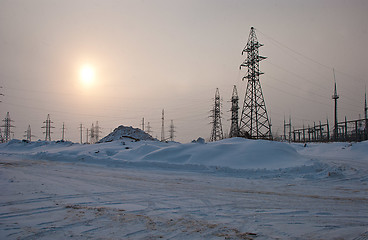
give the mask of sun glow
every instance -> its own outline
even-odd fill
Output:
[[[95,77],[95,73],[94,69],[90,66],[88,65],[84,65],[80,70],[80,78],[82,82],[85,86],[90,86],[94,81]]]

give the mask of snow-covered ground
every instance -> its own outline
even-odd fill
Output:
[[[15,140],[5,144],[0,144],[0,239],[175,239],[368,239],[368,142],[354,143],[307,144],[292,144],[235,138],[206,144],[196,143],[183,144],[152,141],[137,141],[128,138],[117,141],[90,145],[83,145],[66,142],[37,142],[27,143]]]

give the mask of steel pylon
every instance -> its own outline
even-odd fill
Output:
[[[219,92],[219,90],[217,87],[215,95],[215,100],[213,108],[211,117],[212,117],[212,123],[211,121],[212,127],[212,128],[210,140],[211,142],[223,139],[224,138],[223,133],[221,119],[221,100]]]
[[[238,103],[239,99],[237,91],[236,85],[234,85],[233,90],[231,101],[232,104],[231,109],[232,116],[231,119],[231,124],[229,136],[230,138],[239,136],[239,118],[238,114],[239,110],[239,105]]]
[[[259,68],[259,62],[267,58],[259,55],[259,48],[264,44],[260,44],[257,39],[254,27],[251,28],[248,41],[242,52],[242,56],[245,52],[248,56],[240,66],[240,70],[243,66],[247,68],[247,73],[242,80],[246,79],[248,80],[239,127],[239,135],[243,137],[255,139],[272,139],[271,126],[268,116],[265,103],[259,78],[259,76],[263,74]]]

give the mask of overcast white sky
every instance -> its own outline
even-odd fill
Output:
[[[66,138],[73,141],[79,141],[79,123],[89,128],[94,121],[99,121],[104,136],[120,124],[139,128],[143,117],[152,127],[154,137],[161,134],[161,110],[165,108],[166,132],[172,118],[176,127],[176,141],[187,142],[200,136],[209,138],[211,128],[209,116],[217,86],[223,99],[223,130],[228,133],[230,125],[230,101],[233,85],[237,85],[241,103],[244,97],[246,82],[240,81],[246,70],[239,71],[239,66],[245,58],[240,54],[247,41],[251,25],[255,27],[259,41],[265,45],[260,50],[261,55],[269,57],[259,66],[264,73],[260,79],[267,108],[273,124],[273,134],[282,134],[284,115],[291,115],[294,127],[298,127],[329,118],[331,123],[333,116],[333,77],[332,68],[335,68],[339,96],[339,120],[363,117],[365,87],[368,77],[368,1],[362,0],[341,1],[337,0],[323,1],[276,1],[156,0],[147,1],[77,0],[32,0],[0,0],[0,85],[5,96],[1,97],[0,112],[2,120],[8,111],[14,121],[16,138],[22,138],[29,123],[36,138],[45,139],[41,127],[49,113],[55,127],[52,139],[60,139],[62,123],[67,127]],[[79,75],[80,68],[85,64],[90,64],[95,70],[95,80],[90,86],[82,85]]]

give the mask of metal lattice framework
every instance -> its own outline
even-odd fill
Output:
[[[27,131],[25,131],[25,133],[24,137],[26,137],[26,140],[30,142],[32,141],[32,137],[36,137],[33,135],[32,136],[31,128],[30,124],[27,129]]]
[[[4,127],[4,141],[7,142],[11,140],[11,135],[13,132],[12,133],[11,128],[12,128],[16,127],[12,125],[13,120],[11,120],[9,112],[7,112],[7,114],[4,120],[3,119],[4,125],[0,126],[3,127]]]
[[[42,122],[46,125],[41,127],[41,128],[45,128],[45,132],[43,132],[45,135],[45,141],[51,141],[51,134],[54,132],[51,132],[51,128],[56,128],[51,125],[53,123],[50,119],[50,115],[48,113],[46,121]]]
[[[239,134],[243,137],[257,139],[272,139],[271,127],[267,112],[259,78],[262,73],[259,68],[259,62],[267,58],[259,55],[259,48],[264,45],[258,42],[255,32],[255,30],[252,26],[251,29],[248,41],[241,54],[247,53],[247,57],[244,62],[240,66],[240,70],[243,66],[247,68],[247,73],[242,79],[248,79],[245,97],[239,127]]]
[[[214,141],[220,140],[224,138],[223,135],[222,125],[221,120],[221,101],[218,87],[216,90],[215,97],[215,101],[211,116],[213,120],[212,119],[211,125],[212,123],[212,128],[210,140],[211,142]]]
[[[230,138],[239,136],[239,118],[238,114],[239,110],[239,103],[238,105],[239,99],[236,86],[235,84],[234,86],[231,101],[232,105],[231,110],[232,115],[231,120],[231,124],[229,136]]]

